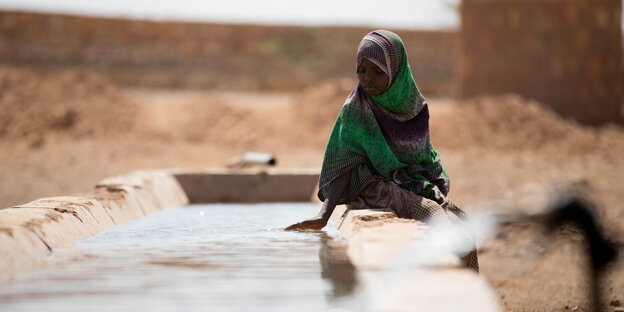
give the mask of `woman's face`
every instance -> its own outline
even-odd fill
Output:
[[[385,91],[387,87],[389,82],[389,78],[387,74],[383,71],[376,65],[367,59],[363,59],[357,69],[357,74],[359,83],[366,91],[369,95],[376,96],[381,94]]]

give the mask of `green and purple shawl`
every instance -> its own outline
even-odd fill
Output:
[[[358,49],[358,66],[362,59],[369,59],[390,76],[389,84],[385,92],[377,96],[370,96],[359,84],[349,95],[335,123],[326,148],[320,179],[318,197],[324,201],[328,193],[329,185],[333,180],[345,173],[350,172],[350,181],[348,189],[342,195],[339,204],[350,203],[369,183],[380,177],[397,182],[402,187],[427,198],[434,199],[434,188],[439,188],[446,196],[450,185],[448,176],[441,164],[437,152],[431,147],[428,122],[429,116],[427,105],[413,78],[403,43],[399,36],[390,31],[378,30],[365,35]]]

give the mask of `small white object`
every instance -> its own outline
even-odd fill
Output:
[[[273,155],[266,153],[250,152],[246,152],[241,156],[234,158],[227,167],[233,168],[237,168],[244,167],[251,165],[263,165],[272,166],[276,165],[277,161]]]

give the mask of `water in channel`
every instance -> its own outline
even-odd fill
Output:
[[[109,229],[94,236],[80,240],[67,247],[56,249],[46,257],[42,266],[34,271],[21,273],[0,287],[0,311],[127,311],[131,310],[154,311],[309,311],[349,310],[349,298],[355,287],[356,278],[352,266],[341,257],[335,258],[337,233],[333,230],[306,233],[281,231],[281,227],[317,214],[319,205],[308,203],[273,204],[221,204],[197,205],[160,211]]]

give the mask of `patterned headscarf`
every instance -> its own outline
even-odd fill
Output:
[[[373,63],[382,70],[385,74],[389,76],[389,83],[386,89],[391,85],[397,74],[398,65],[403,60],[399,60],[391,43],[387,38],[380,34],[385,31],[373,31],[365,36],[358,48],[356,69],[360,65],[363,59],[367,59]]]
[[[448,193],[449,187],[448,176],[439,161],[438,153],[431,147],[428,122],[429,116],[427,105],[414,81],[403,43],[399,36],[392,32],[383,30],[376,30],[366,35],[358,47],[357,66],[364,59],[370,60],[390,77],[387,89],[381,95],[371,96],[359,84],[349,95],[335,123],[326,148],[319,185],[319,198],[324,201],[328,193],[329,183],[346,172],[351,172],[349,187],[338,203],[347,203],[353,200],[361,190],[378,176],[391,179],[417,194],[432,199],[434,198],[434,187],[438,187],[444,194]]]

